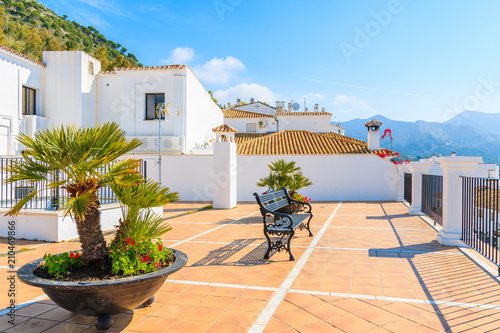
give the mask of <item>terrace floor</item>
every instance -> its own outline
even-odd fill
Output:
[[[109,332],[386,332],[500,332],[500,303],[499,282],[488,265],[471,259],[477,256],[469,250],[441,246],[435,241],[436,231],[421,218],[408,215],[406,206],[401,203],[385,202],[333,203],[313,203],[312,237],[307,237],[307,231],[298,231],[291,244],[296,261],[290,262],[286,253],[273,253],[270,260],[262,260],[267,245],[262,230],[262,221],[256,204],[243,203],[233,210],[203,210],[191,214],[177,215],[203,207],[205,203],[177,203],[166,206],[165,215],[174,229],[163,236],[165,244],[185,252],[189,258],[188,265],[169,278],[156,295],[156,302],[150,308],[139,308],[124,314],[113,316],[114,326]],[[95,318],[76,315],[59,308],[44,296],[41,290],[19,283],[17,303],[26,305],[16,312],[16,326],[12,327],[5,315],[0,318],[0,332],[94,332]],[[47,252],[54,253],[78,249],[78,242],[50,243],[19,241],[16,246],[35,249],[17,254],[16,262],[18,266],[41,257]],[[0,260],[0,304],[3,309],[8,305],[7,259],[4,255]],[[7,247],[2,240],[2,253]]]

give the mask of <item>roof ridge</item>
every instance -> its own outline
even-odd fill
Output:
[[[322,135],[326,137],[331,138],[335,140],[339,140],[343,141],[347,143],[352,143],[362,145],[367,145],[367,143],[365,141],[347,136],[343,135],[346,137],[355,141],[360,141],[359,143],[350,141],[350,140],[339,137],[338,138],[334,138],[330,136],[326,133],[318,133],[316,134]],[[329,132],[329,133],[338,134],[338,133],[333,132]]]
[[[0,44],[0,49],[2,49],[13,54],[21,57],[36,64],[46,67],[46,64],[36,59],[22,53],[13,49],[2,44]]]

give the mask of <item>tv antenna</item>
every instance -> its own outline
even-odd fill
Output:
[[[165,120],[165,113],[166,113],[168,117],[168,113],[167,108],[169,103],[165,104],[166,103],[159,103],[156,108],[156,116],[159,126],[159,142],[158,140],[159,156],[158,162],[159,170],[159,184],[161,184],[161,120]]]
[[[296,111],[300,109],[300,104],[295,102],[292,104],[292,108],[295,112]]]

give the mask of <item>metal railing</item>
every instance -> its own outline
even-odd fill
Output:
[[[434,220],[434,224],[439,223],[438,224],[442,225],[442,218],[443,196],[443,176],[431,175],[427,175],[423,174],[422,177],[422,212],[424,213]]]
[[[19,181],[12,183],[5,183],[5,180],[11,176],[6,168],[15,161],[21,161],[23,158],[0,158],[0,208],[11,208],[28,195],[34,190],[35,184],[31,182],[23,182]],[[37,183],[38,189],[38,194],[24,206],[24,209],[33,210],[45,210],[54,211],[60,208],[61,203],[65,201],[69,196],[68,192],[63,188],[51,189],[47,188],[47,181],[41,181]],[[101,205],[109,204],[119,202],[116,196],[109,186],[105,186],[98,189],[98,198]],[[49,173],[48,178],[51,180],[59,180],[66,179],[66,175],[60,172]],[[138,171],[146,178],[146,161],[141,161]]]
[[[500,258],[498,253],[499,223],[498,211],[500,207],[499,201],[500,197],[499,193],[500,187],[499,180],[495,179],[471,177],[462,177],[462,241],[480,253],[493,262],[498,266]]]
[[[404,200],[411,204],[412,204],[412,173],[404,173]]]

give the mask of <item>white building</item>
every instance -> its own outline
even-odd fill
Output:
[[[161,125],[161,148],[163,153],[188,154],[207,143],[213,136],[211,129],[223,122],[222,112],[190,69],[183,65],[135,68],[118,68],[110,72],[101,72],[100,61],[81,51],[52,51],[43,53],[43,64],[0,44],[0,72],[2,76],[0,83],[0,96],[3,106],[0,110],[0,155],[14,155],[20,150],[14,138],[21,132],[31,135],[38,129],[53,125],[72,124],[79,126],[89,126],[110,121],[118,123],[130,137],[139,137],[144,145],[137,149],[136,153],[158,153],[159,126],[155,109],[159,103],[169,103]]]

